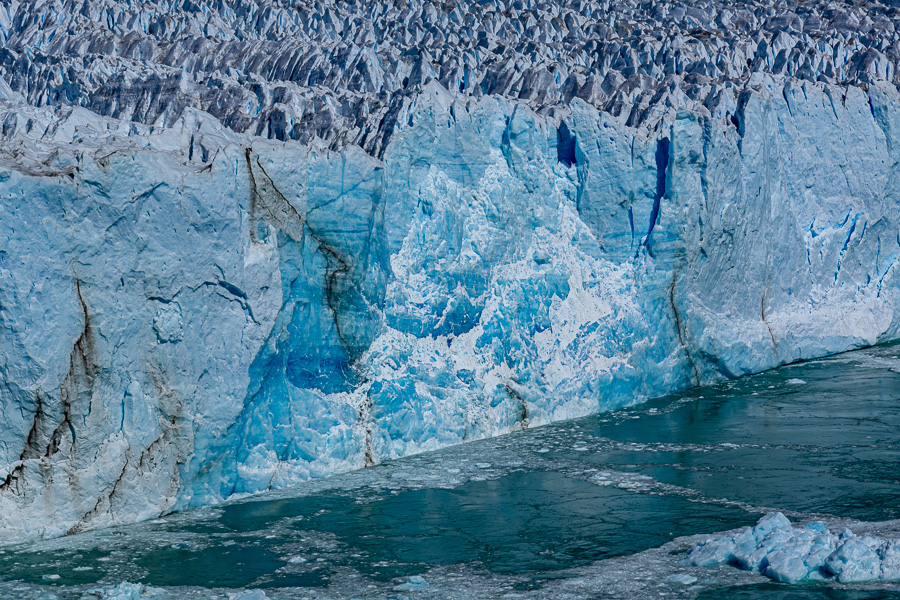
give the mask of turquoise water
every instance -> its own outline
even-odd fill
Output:
[[[891,600],[900,598],[900,592],[883,589],[867,590],[850,589],[831,587],[824,585],[799,585],[790,586],[771,583],[765,583],[710,590],[697,595],[698,600],[757,600],[761,599],[774,600]]]
[[[157,597],[231,598],[240,589],[260,589],[270,598],[533,598],[626,598],[639,597],[759,599],[811,598],[857,600],[900,597],[900,584],[786,586],[729,567],[699,568],[681,566],[684,553],[700,536],[750,524],[766,511],[779,509],[795,521],[824,520],[832,527],[850,526],[859,532],[900,537],[900,421],[900,346],[892,345],[844,354],[645,403],[630,409],[536,429],[403,460],[223,506],[170,516],[150,523],[83,534],[6,550],[0,556],[0,597],[37,598],[48,593],[60,598],[81,598],[89,589],[131,581],[162,589]],[[393,589],[415,574],[425,578],[425,589]],[[675,573],[697,578],[689,585],[665,580]]]

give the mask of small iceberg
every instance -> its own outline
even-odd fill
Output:
[[[422,576],[409,576],[404,583],[398,585],[393,588],[394,591],[418,591],[426,589],[430,586]]]
[[[699,544],[689,551],[686,563],[695,566],[730,564],[746,570],[757,571],[773,580],[791,583],[816,580],[835,580],[842,583],[870,581],[900,580],[900,540],[866,536],[858,537],[847,528],[838,534],[832,533],[822,522],[814,522],[795,528],[782,513],[769,513],[760,519],[756,525],[732,534],[712,538]]]

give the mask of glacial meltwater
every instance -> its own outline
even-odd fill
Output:
[[[856,533],[900,538],[900,345],[893,344],[789,366],[750,377],[655,400],[615,412],[529,430],[388,463],[285,490],[124,527],[96,531],[0,550],[0,598],[212,598],[253,600],[291,598],[615,598],[844,599],[900,598],[900,582],[781,584],[731,566],[693,567],[683,564],[687,550],[711,534],[753,524],[763,514],[777,509],[797,524],[821,519],[833,530],[848,527]]]

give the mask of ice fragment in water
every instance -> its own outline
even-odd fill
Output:
[[[163,598],[167,596],[166,592],[162,589],[151,587],[138,583],[123,582],[117,585],[104,586],[100,588],[90,589],[82,596],[81,600],[147,600],[157,598]]]
[[[665,582],[686,585],[694,584],[697,580],[697,578],[686,574],[675,574],[667,577]]]
[[[709,566],[723,564],[731,564],[747,570],[757,571],[774,580],[792,583],[807,580],[835,579],[842,583],[900,579],[900,540],[868,536],[859,537],[847,528],[839,534],[833,534],[821,521],[794,528],[782,513],[770,513],[761,518],[756,526],[723,536],[714,537],[699,544],[689,551],[685,563],[695,566]]]
[[[423,590],[429,587],[428,584],[422,576],[411,576],[403,583],[393,587],[393,591],[416,591]]]

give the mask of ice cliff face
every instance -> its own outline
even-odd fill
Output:
[[[491,61],[479,62],[471,94],[430,75],[396,92],[406,55],[378,80],[376,98],[337,78],[298,84],[261,64],[289,45],[268,43],[296,33],[298,56],[356,44],[375,53],[430,45],[410,34],[393,50],[376,44],[382,29],[437,19],[431,28],[490,52],[499,34],[482,23],[485,35],[462,36],[446,24],[496,5],[408,7],[407,21],[376,18],[335,28],[350,6],[240,8],[165,4],[26,3],[9,5],[0,22],[4,36],[0,199],[0,531],[5,542],[140,519],[442,446],[607,409],[694,385],[899,337],[900,105],[891,67],[852,70],[849,50],[833,83],[824,59],[807,79],[777,68],[776,40],[847,40],[845,20],[876,33],[852,34],[854,47],[890,54],[894,16],[886,9],[810,12],[830,18],[830,29],[814,39],[799,15],[766,34],[778,17],[741,8],[742,22],[709,8],[722,30],[753,26],[762,52],[734,76],[722,75],[699,102],[685,72],[646,82],[654,98],[623,97],[628,85],[606,72],[623,110],[602,103],[599,95],[555,96],[552,102],[489,89]],[[586,11],[600,24],[631,12],[585,3],[567,12],[549,5],[514,3],[504,10],[535,22],[526,52],[563,54],[564,40],[607,43],[597,29],[570,26],[562,42],[546,32]],[[314,107],[287,129],[270,128],[272,89],[300,87],[340,115],[319,129],[311,124],[328,110]],[[693,27],[694,13],[666,6],[658,27]],[[244,106],[244,92],[260,95],[247,122],[228,117]],[[168,89],[153,78],[177,70],[179,83]],[[617,62],[602,51],[585,73]],[[355,122],[356,100],[372,109]]]

